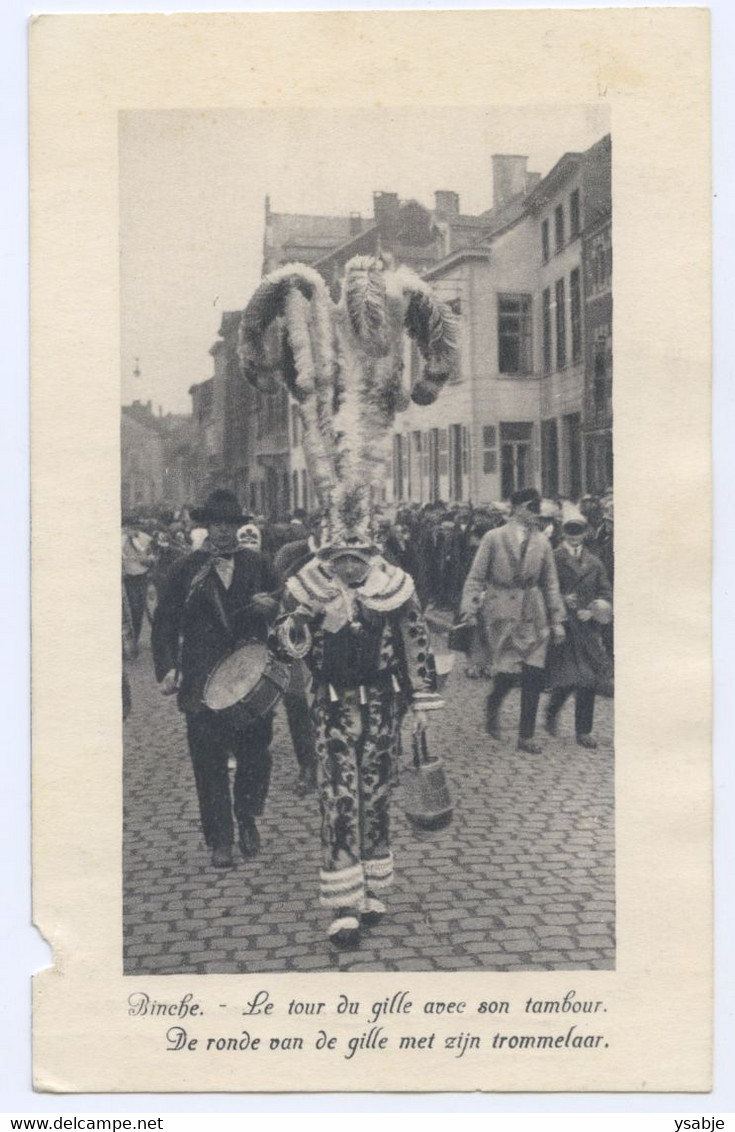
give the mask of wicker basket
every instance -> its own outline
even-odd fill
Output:
[[[404,807],[407,818],[415,827],[426,830],[435,830],[444,828],[451,822],[453,814],[453,805],[447,783],[443,760],[429,755],[424,731],[412,735],[413,757],[412,766],[407,769],[402,777],[404,792]]]

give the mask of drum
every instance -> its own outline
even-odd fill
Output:
[[[241,729],[246,728],[271,710],[288,687],[291,679],[290,665],[279,660],[271,653],[266,644],[258,641],[249,641],[237,647],[234,651],[222,658],[211,672],[204,689],[203,702],[209,709],[221,715],[233,727]]]

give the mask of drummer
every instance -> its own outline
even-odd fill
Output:
[[[212,854],[212,865],[220,870],[232,867],[235,826],[237,822],[239,848],[244,858],[256,857],[261,846],[256,818],[262,814],[269,786],[271,767],[272,712],[244,728],[223,720],[202,704],[205,683],[217,663],[241,641],[248,639],[267,640],[269,623],[279,608],[270,591],[277,590],[277,581],[264,557],[252,549],[238,544],[237,531],[250,517],[243,513],[234,494],[224,489],[211,492],[203,507],[192,511],[193,520],[207,529],[204,545],[173,565],[157,608],[152,629],[152,645],[155,670],[163,695],[177,693],[179,709],[185,714],[189,750],[192,762],[204,839]],[[237,763],[232,792],[228,772],[228,756],[233,755]]]

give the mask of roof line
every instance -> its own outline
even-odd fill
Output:
[[[488,259],[491,250],[474,245],[465,248],[457,249],[441,260],[427,268],[422,273],[422,277],[427,278],[441,273],[455,264],[467,259]]]
[[[504,234],[525,219],[527,215],[527,210],[525,207],[525,197],[523,201],[524,206],[517,216],[507,221],[497,229],[492,229],[478,240],[478,246],[486,242],[494,240],[495,238]]]
[[[542,201],[553,183],[559,179],[562,173],[572,166],[580,163],[584,157],[584,153],[574,152],[565,152],[549,172],[533,188],[527,195],[525,199],[529,207],[533,208]]]
[[[347,221],[358,216],[361,220],[370,218],[357,213],[336,215],[332,214],[294,213],[283,213],[269,212],[269,218],[287,218],[291,219],[296,218],[308,220],[315,220],[313,219],[336,221]]]
[[[325,261],[342,252],[362,238],[379,229],[378,224],[374,224],[360,232],[356,234],[342,244],[332,249],[312,262],[311,266],[316,268]]]

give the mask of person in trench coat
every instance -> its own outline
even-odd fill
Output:
[[[540,753],[541,747],[534,740],[539,699],[545,683],[545,669],[549,638],[560,644],[566,633],[562,623],[567,613],[560,595],[552,548],[538,529],[540,496],[536,489],[526,488],[511,495],[511,515],[507,524],[486,534],[481,541],[467,578],[462,597],[461,612],[472,624],[476,624],[478,612],[482,611],[486,652],[485,664],[493,678],[493,689],[487,700],[487,730],[493,738],[500,739],[499,713],[503,701],[519,673],[521,685],[521,710],[517,748],[528,753]]]
[[[563,541],[554,554],[561,592],[567,609],[566,638],[563,644],[552,647],[549,658],[549,681],[552,691],[546,708],[546,728],[551,735],[557,735],[559,713],[570,694],[575,693],[575,728],[577,744],[593,750],[598,744],[592,735],[596,690],[600,685],[609,684],[612,677],[612,662],[601,635],[601,623],[609,622],[612,612],[612,588],[603,562],[584,545],[588,525],[581,514],[562,523]]]

